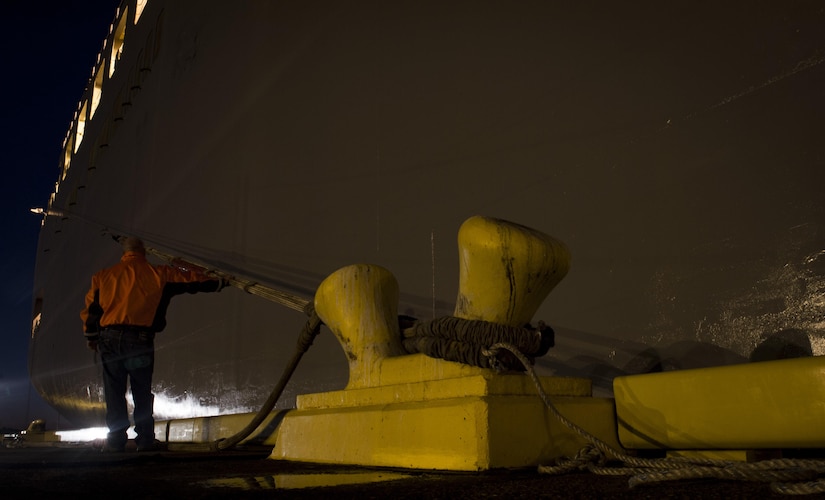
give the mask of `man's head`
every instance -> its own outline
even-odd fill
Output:
[[[135,252],[145,253],[145,249],[143,243],[139,238],[133,237],[127,237],[122,241],[123,253],[132,251]]]

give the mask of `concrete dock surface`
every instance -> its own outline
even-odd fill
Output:
[[[474,473],[349,467],[288,462],[269,459],[270,449],[266,447],[238,449],[216,452],[192,451],[169,451],[104,453],[89,445],[61,445],[0,448],[0,496],[5,499],[26,498],[115,498],[120,500],[150,498],[328,498],[459,499],[500,498],[504,499],[571,498],[730,499],[789,498],[772,492],[767,482],[725,481],[708,479],[673,481],[629,487],[628,476],[607,476],[581,472],[559,475],[541,474],[536,469],[500,470]]]

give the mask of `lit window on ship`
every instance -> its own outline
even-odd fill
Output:
[[[110,58],[109,77],[113,76],[115,72],[117,62],[119,61],[124,48],[124,43],[126,23],[126,19],[128,15],[128,9],[125,9],[117,24],[117,27],[114,32],[112,48],[112,52]]]
[[[85,130],[87,111],[87,101],[84,101],[78,116],[74,144],[74,153],[76,153],[83,139]],[[67,167],[64,171],[64,177],[66,171],[68,168],[68,164]]]
[[[102,94],[103,76],[103,63],[97,69],[95,75],[92,92],[91,104],[91,108],[90,119],[94,117],[96,111],[101,99]]]
[[[140,17],[145,7],[148,2],[148,0],[136,0],[134,24],[137,24]]]

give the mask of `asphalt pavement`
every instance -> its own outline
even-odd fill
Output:
[[[5,499],[50,497],[67,499],[82,498],[134,499],[153,498],[329,498],[458,499],[501,498],[506,499],[571,498],[728,499],[789,498],[772,492],[767,482],[727,481],[707,479],[674,481],[629,487],[628,476],[608,476],[582,472],[554,475],[539,473],[536,469],[500,470],[470,473],[434,471],[384,469],[298,463],[269,459],[269,448],[250,448],[221,451],[158,451],[139,453],[131,449],[121,453],[104,453],[88,445],[36,445],[14,448],[0,447],[0,496]],[[803,498],[825,498],[809,495]]]

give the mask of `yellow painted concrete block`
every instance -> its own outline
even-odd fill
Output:
[[[587,443],[585,439],[566,427],[548,410],[540,399],[531,397],[500,396],[489,399],[489,458],[488,469],[533,466],[551,464],[557,457],[572,457]],[[615,448],[619,447],[616,431],[613,400],[605,398],[575,397],[553,397],[552,401],[560,413],[606,443]]]
[[[822,419],[825,414],[825,357],[811,357],[622,377],[614,379],[614,391],[621,443],[627,448],[646,449],[672,449],[723,450],[785,448],[820,448],[825,446],[825,426]]]
[[[453,362],[431,357],[421,353],[416,354],[388,357],[381,360],[379,379],[380,385],[389,385],[413,383],[432,380],[440,380],[470,376],[483,375],[491,371],[487,369],[461,363]]]
[[[716,460],[746,462],[752,462],[769,459],[775,459],[782,458],[782,454],[763,450],[668,450],[666,454],[667,458],[687,458],[695,460]]]
[[[399,403],[391,405],[310,410],[297,410],[288,415],[281,424],[271,458],[319,463],[352,464],[378,466],[456,470],[478,470],[477,462],[484,459],[484,447],[479,447],[479,438],[461,429],[476,429],[484,420],[485,407],[478,398],[469,398],[461,405],[439,401],[424,403]]]
[[[517,395],[538,396],[533,381],[524,373],[498,374],[492,370],[479,368],[417,354],[381,359],[379,379],[385,384],[373,387],[351,388],[335,391],[297,395],[296,405],[299,410],[306,409],[337,408],[378,405],[403,402],[421,402],[470,396]],[[590,396],[592,392],[592,380],[570,377],[539,377],[546,394],[558,396]],[[407,370],[411,368],[419,368],[423,363],[429,367],[418,372]],[[425,375],[415,378],[416,373]]]
[[[515,384],[515,379],[527,379],[524,374],[512,376],[495,376],[490,379],[478,376],[368,389],[336,391],[298,397],[298,409],[287,414],[278,430],[271,458],[298,461],[374,466],[469,471],[541,465],[561,456],[574,455],[585,443],[583,439],[562,425],[549,411],[531,386]],[[582,396],[552,396],[561,412],[612,445],[618,447],[613,401]],[[552,392],[554,384],[564,393],[571,386],[577,391],[582,388],[568,383],[555,384],[550,379],[543,384]],[[504,394],[504,390],[518,393]]]
[[[475,395],[500,394],[535,394],[535,388],[531,379],[523,373],[501,374],[493,370],[430,357],[423,354],[414,354],[381,359],[378,379],[381,385],[388,386],[403,384],[410,384],[429,381],[468,380],[472,377],[480,377],[484,379],[485,389],[483,393],[471,393]],[[590,396],[592,392],[592,383],[591,379],[568,377],[541,377],[543,386],[547,394],[575,396]],[[470,395],[465,392],[460,395]]]

